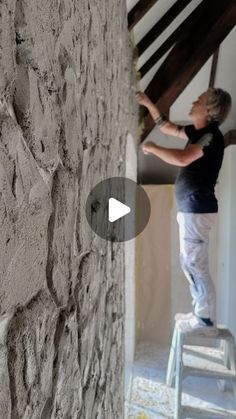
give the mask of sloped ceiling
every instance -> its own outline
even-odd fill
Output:
[[[127,0],[128,13],[128,21],[129,29],[133,31],[139,57],[138,66],[141,78],[141,87],[163,112],[172,113],[173,106],[181,97],[198,75],[200,70],[207,67],[208,75],[208,84],[203,86],[199,85],[199,94],[209,86],[214,84],[219,63],[219,48],[226,37],[230,34],[236,22],[236,0],[225,0],[221,2],[213,0],[154,0],[150,1],[142,0],[138,1]],[[154,125],[152,119],[143,108],[145,125],[142,141],[149,138],[148,134],[153,132]],[[145,177],[142,172],[148,166],[150,171],[151,165],[146,163],[155,157],[140,155],[139,178],[146,184]],[[169,170],[171,181],[173,181],[176,169],[172,167]],[[166,164],[158,162],[159,170],[162,165],[169,176]],[[210,57],[211,61],[209,66]]]

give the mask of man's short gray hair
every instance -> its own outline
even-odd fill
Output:
[[[210,93],[207,102],[207,107],[209,115],[209,122],[216,122],[220,125],[226,118],[231,108],[232,101],[231,98],[230,94],[222,89],[218,88],[209,88]]]

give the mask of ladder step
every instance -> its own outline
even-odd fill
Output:
[[[182,418],[201,419],[209,419],[228,418],[226,419],[236,418],[236,411],[219,409],[204,409],[203,411],[203,408],[184,405],[182,405]]]
[[[182,388],[182,382],[184,377],[191,376],[196,376],[208,378],[212,378],[221,383],[228,379],[229,384],[233,384],[233,394],[236,395],[236,390],[235,343],[234,338],[230,331],[225,328],[218,327],[218,333],[217,337],[198,337],[196,333],[183,333],[178,330],[178,324],[176,324],[174,334],[172,340],[172,345],[169,358],[167,374],[167,385],[171,385],[175,376],[175,419],[185,418],[198,419],[236,418],[236,411],[217,408],[218,409],[188,406],[181,404]],[[202,359],[212,362],[209,364],[204,362],[199,365]],[[190,354],[194,357],[189,359],[188,354]],[[194,356],[199,358],[196,363]]]
[[[214,370],[198,367],[196,367],[184,366],[184,370],[183,374],[184,378],[189,375],[193,376],[197,376],[209,378],[224,379],[230,379],[228,378],[236,379],[235,373],[225,368],[221,370]]]
[[[194,341],[194,345],[195,344],[195,340],[196,338],[196,343],[198,342],[201,346],[201,342],[212,341],[221,339],[226,340],[232,342],[234,341],[234,337],[232,333],[226,328],[218,325],[217,330],[218,328],[218,334],[213,336],[203,336],[197,331],[188,332],[182,333],[186,336],[191,340],[193,337]]]
[[[220,365],[223,365],[223,352],[219,349],[217,349],[213,350],[213,348],[205,347],[199,347],[194,346],[184,345],[183,348],[185,354],[193,355],[193,356],[212,362],[216,363]]]

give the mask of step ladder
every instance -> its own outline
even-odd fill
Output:
[[[236,374],[235,351],[235,341],[231,332],[226,328],[222,326],[217,326],[217,335],[213,337],[203,336],[198,332],[195,331],[186,333],[181,332],[178,328],[178,324],[176,321],[169,357],[166,379],[166,384],[170,387],[175,385],[175,394],[174,419],[194,418],[199,419],[236,418],[236,411],[232,411],[221,409],[201,409],[194,407],[181,404],[182,394],[182,381],[187,375],[212,378],[216,378],[220,390],[224,390],[226,385],[226,380],[231,380],[234,394],[234,399],[236,402]],[[213,369],[197,368],[186,366],[183,362],[183,353],[189,353],[200,358],[215,362],[223,367]],[[217,353],[217,356],[207,353],[208,347],[215,348],[214,352]]]

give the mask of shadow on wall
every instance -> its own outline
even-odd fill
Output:
[[[174,184],[179,169],[177,166],[171,165],[163,161],[159,158],[150,154],[145,156],[140,147],[138,155],[138,183],[143,184]],[[144,141],[146,142],[150,141],[153,142],[157,145],[168,148],[173,148],[182,149],[186,146],[186,141],[172,136],[172,137],[162,133],[156,126],[154,128]],[[187,122],[175,122],[179,124],[187,125]]]
[[[151,155],[146,155],[139,149],[138,158],[139,164],[138,183],[146,185],[147,184],[174,184],[179,169],[175,166],[170,165],[159,158],[155,156]]]

